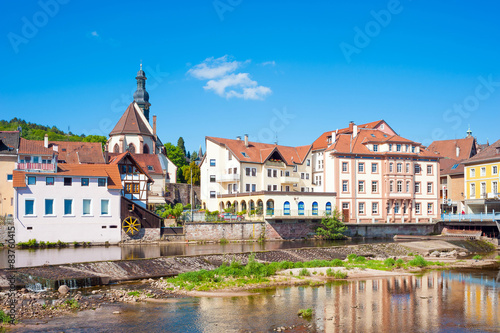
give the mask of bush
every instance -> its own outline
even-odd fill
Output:
[[[2,310],[0,310],[0,322],[4,323],[8,323],[12,321],[11,317]]]
[[[336,279],[343,279],[347,278],[347,273],[340,271],[336,270],[332,270],[330,267],[326,272],[326,275],[330,277],[334,277]]]
[[[429,265],[429,262],[425,260],[422,256],[418,255],[416,257],[407,263],[411,266],[418,267],[425,267]]]
[[[302,317],[303,318],[311,318],[313,313],[313,310],[310,308],[306,309],[300,309],[298,312],[298,316]]]
[[[351,255],[350,253],[347,257],[348,261],[350,262],[356,259],[357,257],[357,255],[353,253]]]
[[[127,293],[129,294],[127,295],[136,297],[140,296],[141,292],[140,294],[140,291],[131,291]]]
[[[471,259],[477,260],[481,260],[484,258],[480,255],[476,255]]]
[[[391,267],[395,265],[396,261],[392,258],[388,258],[384,261],[384,265],[388,267]]]
[[[225,238],[221,238],[220,240],[220,244],[227,244],[230,242]]]
[[[73,299],[68,299],[70,300],[66,300],[65,303],[67,305],[72,309],[78,309],[80,306],[77,300]]]
[[[345,263],[343,263],[345,262],[339,259],[333,259],[330,263],[331,266],[336,267],[343,267]]]
[[[396,260],[395,264],[397,268],[399,268],[403,267],[403,266],[405,263],[403,259],[400,258]]]
[[[304,268],[299,271],[299,276],[310,276],[311,274],[308,270],[307,268]]]
[[[367,259],[363,256],[360,256],[356,257],[354,261],[357,263],[364,263],[366,260]]]
[[[317,235],[318,235],[325,239],[337,240],[340,239],[344,239],[347,237],[343,234],[347,231],[347,226],[343,223],[340,212],[335,208],[332,215],[326,215],[322,219],[320,223],[321,224],[316,230]]]

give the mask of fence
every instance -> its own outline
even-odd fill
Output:
[[[442,214],[440,218],[444,221],[470,221],[468,222],[477,221],[491,221],[500,220],[500,214],[493,212],[494,213],[490,213],[468,214]]]

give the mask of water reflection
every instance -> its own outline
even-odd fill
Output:
[[[100,311],[80,312],[77,317],[56,318],[42,327],[48,331],[63,330],[70,333],[74,329],[86,332],[129,331],[160,332],[212,332],[273,331],[276,327],[298,325],[313,325],[305,331],[329,332],[434,332],[451,331],[455,332],[482,331],[497,332],[500,325],[500,284],[496,281],[499,271],[466,272],[462,271],[437,271],[418,276],[406,276],[328,284],[320,287],[294,287],[264,291],[259,295],[249,297],[182,299],[179,303],[161,304],[127,304],[113,305]],[[312,307],[315,315],[310,323],[297,316],[297,310]],[[118,308],[123,315],[115,316],[109,314]],[[20,333],[30,331],[19,329]]]
[[[47,249],[27,250],[16,249],[16,267],[27,267],[68,263],[110,260],[152,258],[164,256],[195,255],[226,253],[234,253],[307,247],[318,247],[355,244],[373,242],[381,242],[372,240],[366,241],[324,241],[303,240],[299,241],[276,241],[260,243],[254,242],[219,244],[214,243],[206,244],[170,243],[139,245],[131,245],[100,247],[83,247],[73,248],[73,247],[58,249],[54,248]],[[7,258],[7,249],[0,249],[0,268],[4,268],[8,267]]]

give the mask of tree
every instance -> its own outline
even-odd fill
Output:
[[[198,159],[198,155],[197,155],[196,151],[192,151],[194,152],[191,154],[191,159],[192,161],[196,161]]]
[[[91,135],[84,137],[82,141],[85,142],[100,142],[102,146],[103,151],[104,150],[107,142],[107,138],[104,136],[94,135]]]
[[[191,182],[191,170],[192,172],[192,179],[193,185],[200,185],[200,176],[201,174],[199,166],[193,161],[190,164],[182,167],[182,171],[183,177],[186,183],[190,184]]]
[[[184,156],[186,156],[186,152],[184,139],[181,137],[179,137],[177,144],[177,146],[182,152]]]
[[[172,144],[173,143],[166,143],[164,144],[165,148],[167,157],[179,168],[183,166],[187,165],[187,162],[184,155],[180,149]]]
[[[344,239],[347,237],[343,234],[348,229],[342,221],[340,212],[335,208],[332,215],[326,215],[322,218],[321,222],[321,226],[319,226],[316,230],[317,235],[321,236],[325,239],[330,239],[334,240],[339,239]]]

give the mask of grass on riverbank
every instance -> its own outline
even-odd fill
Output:
[[[354,254],[349,255],[346,261],[335,259],[330,261],[326,260],[314,260],[306,262],[294,262],[286,261],[267,263],[260,263],[255,260],[255,255],[253,254],[249,257],[247,265],[243,265],[239,262],[233,261],[228,265],[224,264],[214,270],[202,270],[191,272],[182,273],[175,277],[169,278],[166,281],[168,285],[167,290],[173,290],[178,289],[190,291],[192,290],[203,291],[224,289],[251,285],[266,284],[271,282],[271,277],[281,270],[297,268],[302,268],[300,276],[311,276],[307,268],[332,267],[343,267],[348,270],[354,268],[390,271],[397,268],[406,270],[416,266],[422,268],[431,265],[445,266],[445,264],[438,262],[429,262],[420,256],[416,256],[411,260],[407,262],[402,259],[370,260],[362,256],[358,256]],[[330,270],[331,273],[326,275],[337,279],[343,279],[347,278],[347,274]]]

